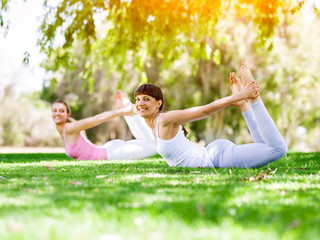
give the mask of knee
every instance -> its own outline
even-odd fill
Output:
[[[228,161],[224,161],[223,159],[223,155],[227,148],[234,146],[234,145],[231,141],[223,139],[219,139],[214,141],[207,146],[206,149],[214,166],[217,167],[221,168],[226,167],[230,167],[230,163]]]
[[[274,147],[274,152],[277,158],[278,159],[279,159],[286,155],[286,154],[288,150],[287,144],[284,142]]]

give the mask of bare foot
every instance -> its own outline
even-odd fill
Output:
[[[135,105],[132,103],[131,102],[127,94],[122,92],[121,90],[117,90],[114,97],[115,99],[116,105],[118,109],[123,108],[125,108],[128,113],[127,115],[133,115],[137,113],[136,110]]]
[[[255,81],[250,70],[246,64],[242,62],[240,72],[241,78],[243,85],[244,86],[248,84],[248,83],[254,81],[255,83]],[[253,99],[252,98],[252,102],[255,102],[261,99],[259,94],[258,92],[258,97],[257,97]]]
[[[243,88],[242,84],[241,83],[240,79],[238,79],[234,73],[230,73],[230,85],[232,93],[233,94],[240,93]],[[236,106],[239,106],[243,112],[247,111],[250,107],[250,105],[248,101],[246,100],[241,100],[243,101],[239,101],[233,104]]]

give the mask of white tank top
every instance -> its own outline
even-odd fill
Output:
[[[156,148],[157,152],[163,157],[170,167],[171,166],[194,167],[213,167],[210,157],[205,148],[196,145],[190,141],[185,137],[181,126],[179,126],[179,130],[176,136],[169,140],[164,140],[160,139],[158,129],[158,120],[159,114],[156,119],[156,140],[157,138]]]

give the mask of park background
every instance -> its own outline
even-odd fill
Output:
[[[142,83],[152,83],[161,87],[165,95],[165,110],[179,109],[201,105],[231,94],[229,86],[229,73],[234,71],[238,77],[241,62],[247,62],[260,86],[262,97],[270,113],[292,151],[320,151],[320,111],[318,75],[320,56],[319,0],[302,1],[290,0],[279,1],[245,0],[162,1],[158,0],[142,1],[103,1],[67,0],[59,1],[11,0],[0,3],[1,43],[6,41],[14,35],[15,27],[9,24],[18,8],[21,20],[25,23],[25,31],[13,48],[21,48],[17,58],[20,64],[11,64],[9,60],[13,54],[6,54],[5,44],[0,45],[0,146],[29,147],[63,147],[62,143],[51,119],[50,108],[54,99],[63,98],[71,104],[73,118],[79,119],[115,108],[113,95],[118,88],[127,92],[132,101],[135,88]],[[219,138],[225,138],[240,144],[252,141],[239,108],[233,107],[222,111],[207,119],[185,125],[191,140],[204,144]],[[89,139],[98,145],[115,138],[128,139],[132,137],[121,117],[87,131]],[[39,31],[33,43],[23,47],[31,32],[26,31],[31,25]],[[36,22],[28,22],[26,16],[37,14]],[[37,9],[29,6],[37,1]],[[28,71],[34,75],[27,77]]]
[[[175,239],[264,239],[299,240],[320,239],[320,176],[318,76],[319,50],[319,0],[298,1],[294,0],[275,1],[257,0],[26,0],[1,0],[0,5],[0,202],[0,239],[13,240],[21,239],[98,240]],[[141,83],[148,82],[156,84],[163,88],[166,98],[165,110],[189,107],[207,103],[230,94],[228,74],[233,70],[238,76],[241,61],[248,63],[261,87],[261,94],[270,113],[288,143],[290,151],[281,159],[261,168],[193,168],[171,167],[158,155],[149,158],[136,160],[76,161],[66,156],[57,132],[51,119],[50,103],[57,98],[64,98],[71,103],[74,118],[78,119],[115,107],[113,96],[117,88],[126,91],[132,99],[133,90]],[[239,109],[233,106],[205,120],[186,125],[192,140],[204,144],[216,138],[227,138],[237,143],[252,142]],[[88,131],[89,138],[97,144],[113,138],[132,138],[121,117]],[[11,146],[14,153],[6,153]],[[61,152],[55,153],[57,146]],[[16,153],[17,148],[23,153]]]

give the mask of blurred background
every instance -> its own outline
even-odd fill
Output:
[[[165,110],[179,109],[201,105],[231,94],[229,83],[229,73],[234,71],[238,77],[241,62],[246,62],[261,87],[260,93],[269,111],[292,151],[320,151],[320,87],[318,74],[320,59],[320,22],[319,18],[320,0],[299,1],[295,0],[151,0],[147,1],[131,0],[62,0],[58,1],[18,0],[9,0],[0,2],[0,146],[31,147],[63,147],[62,142],[51,119],[51,103],[58,98],[66,99],[71,105],[73,118],[79,119],[115,108],[114,94],[118,88],[126,92],[134,102],[133,92],[140,83],[152,83],[161,87],[165,96]],[[252,142],[251,138],[239,108],[231,107],[206,119],[186,125],[191,140],[205,144],[219,138],[226,138],[238,144]],[[123,119],[119,118],[87,131],[88,138],[99,145],[113,138],[128,139],[132,137]]]

